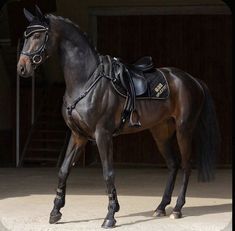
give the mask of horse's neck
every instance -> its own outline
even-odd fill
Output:
[[[97,66],[97,59],[96,55],[84,36],[81,32],[77,30],[70,25],[67,27],[66,23],[60,30],[60,34],[61,36],[59,40],[60,41],[58,45],[60,58],[62,67],[64,72],[64,76],[66,85],[66,93],[69,97],[74,98],[76,97],[84,91],[84,86],[96,68]]]

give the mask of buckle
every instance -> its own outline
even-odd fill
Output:
[[[37,54],[32,57],[32,62],[37,65],[41,63],[42,59],[42,56],[41,55],[37,55]]]

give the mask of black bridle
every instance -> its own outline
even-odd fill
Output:
[[[48,30],[49,28],[42,25],[31,25],[30,27],[29,25],[24,33],[24,38],[27,39],[33,34],[37,32],[45,32],[45,37],[43,42],[39,48],[35,51],[33,52],[21,51],[21,54],[28,56],[33,64],[36,66],[40,64],[42,61],[44,53],[46,49],[46,45],[48,40]],[[29,32],[26,31],[29,30]]]

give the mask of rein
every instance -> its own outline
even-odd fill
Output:
[[[25,32],[24,33],[24,38],[26,39],[28,38],[33,34],[37,32],[45,32],[45,36],[44,40],[42,44],[37,50],[33,52],[21,51],[21,54],[28,56],[33,64],[38,65],[42,62],[42,57],[46,49],[46,45],[48,40],[48,27],[47,27],[40,25],[32,25],[27,27]],[[31,29],[33,30],[27,33],[27,29]]]

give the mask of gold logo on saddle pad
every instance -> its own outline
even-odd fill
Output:
[[[156,97],[159,97],[163,92],[166,88],[166,85],[164,85],[161,83],[159,83],[154,89],[157,94],[156,93]]]

